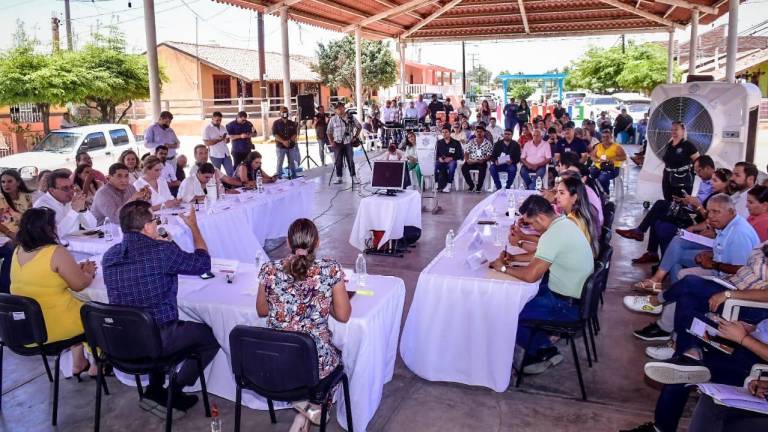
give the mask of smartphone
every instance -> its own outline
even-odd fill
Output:
[[[205,274],[200,275],[200,278],[204,280],[210,279],[215,277],[215,275],[209,271],[210,272],[203,273]]]

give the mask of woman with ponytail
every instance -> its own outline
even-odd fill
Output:
[[[290,252],[288,257],[266,263],[261,269],[259,276],[260,283],[257,301],[257,311],[260,316],[267,317],[267,326],[274,329],[307,333],[313,338],[317,346],[319,365],[319,375],[321,379],[330,374],[341,362],[341,352],[332,344],[332,336],[329,326],[329,315],[339,322],[347,322],[351,314],[351,306],[344,279],[345,275],[340,264],[333,259],[316,257],[316,252],[319,246],[319,233],[314,223],[307,219],[298,219],[289,226],[287,242]],[[291,430],[304,430],[309,421],[318,424],[320,415],[319,401],[298,402],[294,406],[299,412]]]

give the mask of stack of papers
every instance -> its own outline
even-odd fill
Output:
[[[217,258],[213,258],[211,261],[212,265],[212,272],[216,274],[229,274],[234,276],[237,271],[239,264],[239,262],[235,260],[229,260]]]
[[[714,239],[709,238],[698,234],[692,233],[686,230],[682,230],[680,236],[685,240],[705,246],[711,248],[714,246]]]
[[[716,403],[726,406],[750,411],[764,414],[768,414],[768,400],[754,396],[745,388],[720,384],[704,383],[705,384],[697,384],[701,392],[711,397]]]

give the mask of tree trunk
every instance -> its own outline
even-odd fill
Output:
[[[37,105],[39,110],[41,114],[44,133],[45,135],[49,134],[51,130],[50,125],[50,104],[41,103]]]
[[[98,103],[100,114],[101,112],[101,119],[102,123],[108,123],[110,122],[109,113],[109,105],[106,103],[101,102],[99,103]]]
[[[120,116],[116,121],[116,123],[120,123],[124,118],[128,111],[129,110],[132,108],[132,100],[130,100],[128,101],[128,105],[125,109],[121,114]]]

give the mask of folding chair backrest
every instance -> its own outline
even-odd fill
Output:
[[[584,284],[581,297],[580,308],[580,318],[586,320],[592,317],[596,314],[599,302],[600,294],[598,281],[600,281],[604,276],[605,269],[601,263],[597,263],[593,272],[587,279]]]
[[[6,345],[10,347],[22,347],[26,345],[37,344],[42,345],[47,342],[47,333],[44,319],[41,308],[38,302],[32,298],[2,293],[0,296],[0,339]]]
[[[280,395],[294,391],[312,389],[320,383],[317,347],[312,337],[304,333],[239,325],[230,332],[230,347],[232,370],[238,383],[257,392],[266,397],[280,400]]]
[[[162,346],[159,329],[151,315],[145,311],[135,307],[111,305],[95,302],[88,302],[81,309],[81,317],[88,342],[101,350],[107,359],[113,362],[127,362],[148,361],[162,357]]]

